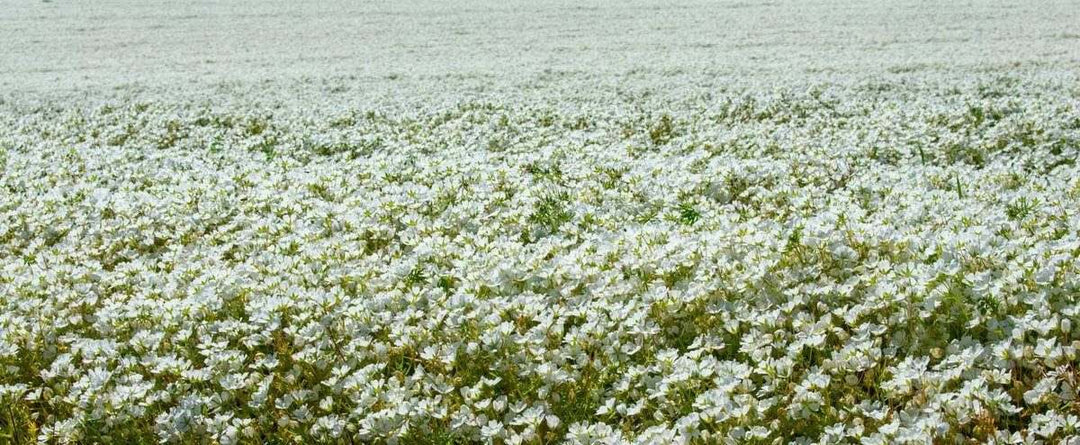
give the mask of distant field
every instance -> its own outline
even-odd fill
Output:
[[[1077,443],[1080,439],[1080,75],[1080,6],[1072,2],[611,2],[335,2],[50,2],[7,4],[0,13],[0,443],[651,443]]]
[[[768,73],[800,76],[813,71],[861,75],[886,71],[953,70],[959,68],[1075,64],[1080,53],[1080,9],[1074,1],[986,2],[732,1],[533,2],[529,1],[359,1],[299,2],[267,0],[165,2],[120,0],[84,1],[52,0],[6,4],[0,18],[0,86],[10,90],[80,86],[111,86],[137,82],[153,85],[199,81],[242,81],[347,75],[369,78],[488,74],[502,80],[545,69],[611,75],[637,69],[660,72],[709,70],[742,75]]]

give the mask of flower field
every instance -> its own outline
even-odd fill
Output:
[[[662,68],[594,74],[587,66],[495,76],[432,74],[363,78],[333,75],[177,85],[162,81],[111,88],[101,83],[48,94],[11,90],[0,96],[0,443],[567,443],[572,444],[667,443],[1076,443],[1080,438],[1080,76],[1077,63],[1051,57],[1044,63],[965,65],[904,64],[857,71],[715,71],[672,60]]]

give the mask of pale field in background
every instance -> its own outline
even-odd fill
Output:
[[[199,81],[254,80],[349,75],[363,77],[497,74],[504,76],[548,70],[584,71],[596,75],[634,70],[706,69],[735,74],[829,72],[854,73],[927,68],[998,67],[1016,63],[1049,66],[1076,62],[1080,52],[1080,4],[1075,1],[997,2],[981,1],[948,2],[819,0],[805,1],[728,1],[710,2],[666,1],[592,2],[466,1],[460,2],[366,1],[295,2],[291,1],[58,1],[7,2],[0,13],[0,85],[6,90],[68,88],[84,85],[110,86],[134,82],[149,85]]]

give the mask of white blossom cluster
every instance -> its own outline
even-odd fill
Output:
[[[363,82],[227,85],[198,93],[155,90],[46,97],[12,94],[0,101],[0,432],[7,440],[54,443],[749,443],[1063,443],[1080,438],[1080,102],[1076,71],[893,74],[865,78],[795,77],[724,83],[705,74],[673,73],[655,83],[646,75],[607,80],[556,72],[491,89],[439,80],[401,92],[363,93]]]

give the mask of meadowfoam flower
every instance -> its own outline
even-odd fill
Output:
[[[13,422],[39,441],[65,443],[134,441],[246,443],[250,441],[572,443],[1067,443],[1078,435],[1076,406],[1080,267],[1077,74],[1059,61],[1014,67],[1009,60],[975,70],[906,65],[864,74],[856,68],[753,76],[689,69],[674,51],[670,64],[610,77],[560,70],[509,79],[435,76],[382,81],[337,78],[91,92],[5,95],[0,104],[0,397]]]

